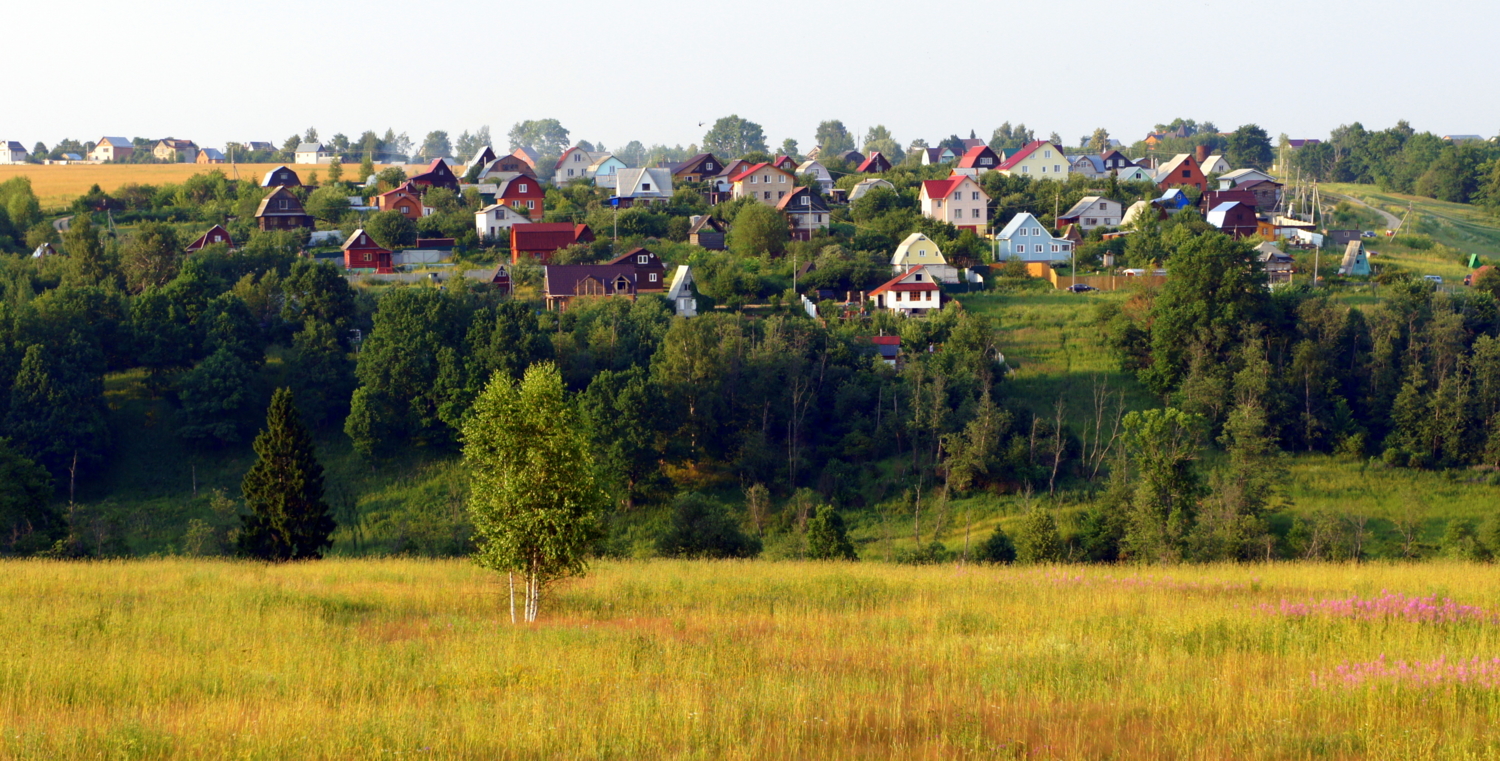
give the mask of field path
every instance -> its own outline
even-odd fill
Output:
[[[72,216],[65,216],[53,221],[53,227],[59,232],[67,232],[70,228]]]
[[[1373,206],[1351,195],[1340,194],[1329,191],[1324,191],[1330,195],[1350,201],[1352,203],[1370,210],[1378,214],[1386,220],[1387,229],[1393,229],[1397,228],[1401,220],[1394,215],[1379,208]]]

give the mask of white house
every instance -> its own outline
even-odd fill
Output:
[[[593,164],[609,155],[605,152],[592,152],[575,146],[566,150],[559,158],[554,167],[553,184],[562,185],[570,181],[589,177],[589,169]]]
[[[924,266],[915,266],[871,291],[868,296],[878,308],[906,315],[916,315],[941,308],[941,289]]]
[[[1029,262],[1064,262],[1070,260],[1072,253],[1072,242],[1065,239],[1057,238],[1032,214],[1023,212],[1014,216],[995,238],[995,257],[997,261],[1013,259]]]
[[[974,179],[968,176],[954,175],[945,180],[924,181],[921,186],[920,199],[922,213],[931,219],[950,222],[961,230],[967,229],[980,233],[988,226],[988,196]]]
[[[669,200],[673,194],[672,171],[667,168],[627,168],[618,170],[616,184],[616,198],[631,199],[631,204],[638,204]]]
[[[586,176],[594,180],[597,187],[612,188],[616,187],[618,172],[624,169],[628,168],[625,162],[612,154],[608,153],[596,154],[596,160],[585,169]]]
[[[1232,168],[1222,155],[1210,155],[1205,159],[1200,168],[1204,175],[1217,174],[1222,175],[1231,171]]]
[[[321,143],[304,143],[298,145],[294,153],[294,164],[311,164],[328,163],[332,155]]]
[[[1078,201],[1073,207],[1057,218],[1057,224],[1061,227],[1067,224],[1076,224],[1082,230],[1091,230],[1098,227],[1119,227],[1125,209],[1120,202],[1099,196],[1086,196]]]
[[[820,193],[827,195],[834,187],[834,181],[829,170],[816,160],[808,160],[797,166],[797,175],[812,174],[819,185]]]
[[[959,283],[958,270],[947,262],[936,243],[921,233],[911,233],[896,249],[891,260],[892,274],[898,275],[907,271],[916,266],[925,266],[933,278],[941,282]]]
[[[1071,173],[1076,174],[1081,174],[1091,179],[1101,178],[1108,175],[1102,155],[1083,154],[1070,159]]]
[[[894,190],[894,185],[886,180],[878,178],[871,178],[858,181],[850,191],[848,198],[850,202],[857,200],[876,188],[884,188],[890,190]]]
[[[666,296],[671,303],[677,316],[682,317],[693,317],[697,315],[696,306],[696,299],[693,292],[694,280],[688,265],[678,265],[675,272]]]
[[[22,143],[15,141],[0,141],[0,164],[24,164],[29,153]]]
[[[499,238],[508,234],[508,229],[517,224],[530,223],[530,216],[502,203],[496,203],[475,212],[476,232],[481,239],[490,238]]]

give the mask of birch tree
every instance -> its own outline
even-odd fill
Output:
[[[565,399],[562,378],[555,364],[548,362],[531,365],[518,385],[505,373],[497,372],[479,397],[464,428],[464,460],[471,481],[469,508],[477,538],[476,562],[489,569],[506,572],[509,578],[511,618],[515,622],[515,577],[523,581],[524,621],[536,621],[543,589],[552,581],[585,572],[588,552],[599,528],[599,514],[608,498],[595,479],[593,458],[575,410]]]

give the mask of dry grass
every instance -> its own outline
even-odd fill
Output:
[[[0,182],[15,176],[29,176],[33,187],[44,208],[62,207],[97,183],[107,193],[129,183],[156,185],[181,182],[191,176],[217,170],[232,178],[238,173],[239,178],[258,178],[279,164],[200,165],[196,164],[76,164],[72,165],[0,165]],[[305,181],[310,171],[317,171],[321,177],[327,177],[327,166],[294,166]],[[346,174],[357,172],[358,165],[345,165]]]
[[[337,561],[282,567],[207,561],[157,560],[107,563],[5,562],[0,603],[0,756],[7,758],[358,758],[398,756],[489,759],[666,758],[723,759],[986,758],[1068,759],[1493,758],[1498,752],[1496,694],[1473,686],[1318,688],[1310,676],[1351,660],[1492,657],[1500,650],[1500,625],[1290,619],[1261,612],[1256,605],[1393,591],[1444,594],[1464,603],[1500,608],[1500,569],[1468,565],[1370,566],[1292,565],[1164,569],[1082,568],[905,568],[881,565],[662,562],[606,565],[552,597],[541,625],[513,627],[504,616],[501,580],[462,561]]]

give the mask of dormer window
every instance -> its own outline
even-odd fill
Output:
[[[710,171],[714,170],[714,166],[712,162],[706,162],[704,165],[704,169]]]

